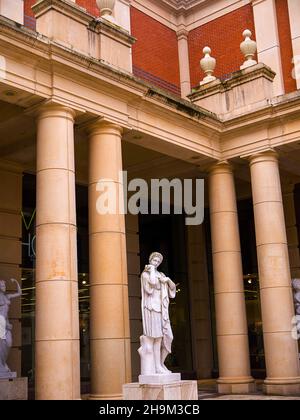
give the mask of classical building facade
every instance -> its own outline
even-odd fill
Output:
[[[250,393],[255,391],[255,378],[264,379],[264,393],[279,395],[300,395],[299,353],[291,279],[300,277],[299,235],[300,207],[300,5],[298,0],[136,0],[97,1],[102,7],[101,16],[95,0],[0,0],[0,279],[16,278],[22,282],[23,297],[11,307],[14,339],[8,365],[20,375],[29,377],[30,389],[37,399],[80,399],[83,393],[94,399],[122,399],[122,385],[136,380],[139,370],[138,350],[141,331],[140,289],[139,276],[151,251],[161,251],[165,257],[163,271],[172,277],[178,288],[176,302],[170,309],[174,331],[174,352],[168,363],[172,370],[181,372],[183,377],[201,379],[216,378],[219,393]],[[100,179],[124,189],[122,171],[126,171],[128,179],[205,179],[205,216],[202,225],[186,226],[184,215],[173,213],[169,215],[100,214],[97,208]],[[240,49],[242,40],[250,42],[256,39],[255,51],[245,58]],[[199,63],[206,45],[207,68],[212,80],[207,81]],[[253,33],[248,38],[243,32],[247,29]]]

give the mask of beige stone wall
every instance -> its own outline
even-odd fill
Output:
[[[142,326],[141,303],[140,269],[139,244],[139,237],[138,216],[130,215],[126,215],[126,229],[127,251],[128,280],[129,292],[130,329],[131,335],[131,350],[132,372],[132,378],[133,382],[136,381],[140,371],[140,359],[137,351],[140,345],[139,337],[142,335]]]
[[[190,295],[190,309],[192,345],[193,351],[193,364],[196,371],[198,379],[206,378],[210,378],[213,366],[213,362],[211,329],[210,308],[209,291],[207,265],[205,237],[204,225],[198,226],[188,226],[187,231],[188,268]]]
[[[21,260],[21,244],[22,228],[21,219],[22,197],[22,175],[18,168],[0,165],[0,279],[7,281],[7,292],[16,291],[15,287],[10,284],[10,279],[14,278],[21,282],[21,272],[20,268]],[[13,326],[13,347],[10,353],[8,364],[12,371],[16,371],[19,377],[21,373],[21,301],[22,299],[18,298],[13,300],[10,308],[9,317]]]

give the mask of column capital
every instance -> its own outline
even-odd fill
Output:
[[[105,120],[101,117],[97,118],[92,121],[85,124],[85,128],[89,135],[104,134],[112,134],[116,135],[121,136],[123,132],[123,127],[113,122],[112,122]]]
[[[72,108],[66,105],[56,103],[50,100],[48,100],[29,108],[25,110],[25,114],[30,115],[38,119],[56,116],[57,117],[62,117],[72,119],[73,123],[76,115],[76,111]]]
[[[246,159],[250,162],[250,166],[254,164],[263,162],[264,161],[269,161],[278,162],[279,155],[278,154],[275,149],[270,148],[268,149],[251,154],[241,156],[242,159]]]
[[[177,35],[177,39],[179,40],[183,39],[187,40],[189,32],[188,30],[184,28],[180,28],[176,33]]]
[[[233,172],[233,168],[232,164],[228,161],[227,160],[224,160],[216,162],[209,167],[208,170],[209,175],[225,173],[230,174],[234,173]]]

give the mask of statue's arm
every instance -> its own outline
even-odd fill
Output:
[[[20,286],[17,280],[16,279],[12,279],[10,280],[14,283],[16,283],[17,287],[17,292],[12,294],[7,294],[7,298],[10,299],[16,298],[21,296],[22,295],[22,291]]]
[[[143,272],[142,275],[142,282],[144,290],[147,294],[152,294],[153,292],[153,288],[151,287],[150,276],[147,272]]]

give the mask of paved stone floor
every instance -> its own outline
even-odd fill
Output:
[[[217,385],[215,379],[209,379],[207,380],[202,380],[198,381],[199,393],[199,400],[300,400],[300,397],[290,397],[272,396],[268,396],[263,394],[262,389],[263,380],[256,380],[257,390],[257,394],[248,395],[221,395],[217,393]]]
[[[199,400],[300,400],[300,397],[289,397],[271,396],[267,396],[262,394],[248,395],[225,395],[213,394],[199,392]]]

